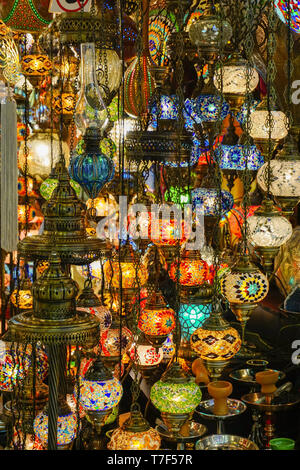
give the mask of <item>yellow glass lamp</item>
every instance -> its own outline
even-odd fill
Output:
[[[41,78],[43,78],[48,75],[49,75],[52,69],[53,65],[50,59],[41,49],[38,43],[34,43],[30,51],[30,54],[23,56],[21,64],[24,75],[28,77],[33,86],[37,86]]]
[[[27,278],[20,280],[20,284],[19,288],[15,289],[12,293],[10,297],[10,300],[14,306],[14,307],[18,308],[22,310],[28,310],[32,309],[33,303],[32,290],[32,285],[31,280]]]
[[[214,305],[210,316],[203,322],[202,326],[193,333],[190,339],[191,347],[204,362],[210,374],[211,380],[218,380],[230,359],[234,357],[241,347],[241,340],[237,330],[231,327],[229,323],[221,316],[220,308],[218,306]]]

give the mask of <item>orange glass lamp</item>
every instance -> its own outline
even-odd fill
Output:
[[[53,92],[52,104],[54,112],[60,116],[62,113],[62,119],[65,124],[70,124],[72,120],[75,108],[76,102],[76,97],[74,93],[73,89],[69,81],[60,90],[60,87]]]
[[[169,275],[171,279],[175,282],[179,279],[179,283],[184,287],[189,288],[197,288],[201,285],[208,280],[209,274],[209,267],[207,263],[202,259],[198,250],[184,250],[182,257],[180,261],[180,266],[178,269],[178,262],[174,261],[171,265],[169,271]]]
[[[24,56],[21,64],[24,75],[28,77],[33,86],[37,86],[41,78],[43,78],[48,75],[49,75],[52,69],[53,65],[51,61],[47,55],[43,53],[38,43],[34,43],[31,49],[30,54]]]
[[[237,330],[231,327],[229,323],[225,320],[222,317],[219,306],[213,305],[211,314],[203,323],[202,327],[196,330],[192,335],[190,341],[191,347],[204,362],[208,370],[212,380],[218,380],[221,376],[223,370],[231,359],[234,357],[241,347],[241,340]]]
[[[142,0],[143,22],[143,41],[144,48],[140,57],[135,57],[124,74],[124,109],[128,115],[135,118],[145,116],[148,112],[148,105],[149,99],[153,92],[155,87],[155,84],[150,72],[150,67],[155,65],[151,58],[149,48],[149,36],[148,32],[149,24],[149,4],[148,0]]]
[[[136,403],[131,406],[131,412],[129,417],[122,425],[122,426],[114,430],[111,436],[110,441],[106,447],[110,450],[157,450],[160,448],[161,440],[159,433],[153,428],[151,428],[149,424],[142,415],[138,405]]]
[[[254,355],[254,352],[247,348],[245,340],[245,332],[246,324],[257,304],[265,298],[269,289],[269,283],[267,277],[262,273],[258,269],[250,260],[248,255],[242,255],[237,264],[232,268],[230,273],[222,277],[220,283],[221,291],[222,293],[228,301],[231,309],[236,316],[237,320],[241,322],[242,330],[242,346],[238,354],[242,356]]]
[[[145,306],[142,310],[139,318],[138,327],[145,335],[150,344],[156,347],[160,347],[174,329],[176,324],[174,309],[168,308],[160,291],[153,293],[147,300]]]
[[[25,278],[20,281],[20,283],[19,288],[15,289],[12,293],[10,297],[10,300],[13,305],[17,308],[23,310],[28,310],[32,309],[33,304],[32,289],[32,284],[30,280],[31,279]]]

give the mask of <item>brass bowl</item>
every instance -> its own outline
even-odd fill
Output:
[[[195,445],[195,450],[260,450],[255,443],[245,438],[237,436],[231,435],[221,434],[216,435],[211,435],[203,438],[198,441]]]
[[[261,393],[251,393],[243,396],[241,398],[242,401],[251,407],[259,409],[263,411],[272,412],[277,412],[284,411],[288,410],[297,405],[300,403],[300,396],[296,397],[296,395],[294,395],[294,400],[290,402],[281,403],[277,404],[260,403],[257,401],[264,397],[265,396]]]

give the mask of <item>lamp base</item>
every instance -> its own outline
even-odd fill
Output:
[[[171,436],[178,435],[182,427],[190,417],[190,413],[175,414],[173,413],[162,412],[161,415],[162,419],[168,430]]]

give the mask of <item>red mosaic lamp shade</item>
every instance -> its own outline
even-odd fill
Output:
[[[48,11],[50,0],[6,0],[5,2],[1,2],[1,8],[2,6],[1,15],[3,20],[13,31],[20,32],[40,32],[52,21],[52,15]]]
[[[161,293],[158,292],[153,294],[147,301],[144,309],[141,311],[138,324],[138,328],[143,332],[150,343],[155,346],[160,345],[164,342],[168,335],[170,333],[174,330],[176,323],[174,310],[168,307],[165,302]]]
[[[209,274],[209,266],[205,261],[201,259],[199,252],[193,252],[186,250],[183,255],[180,261],[180,266],[178,269],[178,262],[174,261],[171,265],[169,271],[169,275],[172,280],[176,282],[178,275],[179,277],[179,281],[181,285],[190,287],[195,286],[199,286],[208,280]]]

